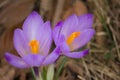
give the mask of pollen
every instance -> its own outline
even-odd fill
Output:
[[[39,51],[39,42],[36,40],[32,40],[32,42],[31,40],[29,44],[30,48],[30,49],[33,54],[37,54]]]
[[[67,41],[66,41],[69,46],[74,40],[75,39],[80,36],[80,32],[73,32],[67,39]]]

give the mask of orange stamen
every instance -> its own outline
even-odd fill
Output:
[[[32,53],[35,54],[37,54],[39,51],[39,42],[37,40],[33,40],[31,41],[30,41],[29,45]]]
[[[73,42],[75,38],[79,37],[80,33],[81,32],[73,32],[68,38],[66,42],[67,42],[68,46],[69,45]]]

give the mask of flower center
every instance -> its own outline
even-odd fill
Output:
[[[39,51],[39,42],[37,40],[33,40],[31,41],[30,41],[29,45],[32,53],[35,54],[37,54]]]
[[[67,42],[68,46],[69,45],[74,41],[74,39],[80,36],[80,32],[73,32],[68,38],[66,42]]]

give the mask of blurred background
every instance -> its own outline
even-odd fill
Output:
[[[64,20],[69,16],[74,13],[80,16],[81,15],[87,13],[92,13],[94,16],[94,20],[93,27],[96,31],[95,35],[92,39],[85,47],[85,48],[89,48],[90,50],[89,54],[83,58],[79,59],[71,59],[69,58],[66,62],[59,77],[59,80],[120,80],[120,0],[0,0],[0,80],[33,80],[31,73],[29,69],[19,69],[12,66],[8,63],[6,62],[4,58],[4,54],[6,51],[9,52],[13,53],[16,55],[18,55],[13,46],[13,35],[14,29],[23,27],[22,26],[23,22],[27,16],[29,14],[33,11],[35,11],[39,12],[42,17],[43,17],[44,21],[50,20],[51,22],[52,28],[54,28],[54,25],[60,20]],[[56,70],[58,69],[61,64],[62,58],[62,56],[57,62],[55,65]]]

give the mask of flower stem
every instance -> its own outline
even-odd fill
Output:
[[[34,80],[36,80],[36,78],[35,73],[33,68],[31,68],[32,74],[34,78]]]
[[[38,67],[32,67],[31,69],[34,79],[37,80],[39,79],[39,72]]]
[[[64,57],[60,66],[56,74],[55,79],[56,80],[58,80],[58,78],[63,68],[66,61],[67,61],[67,57]]]

